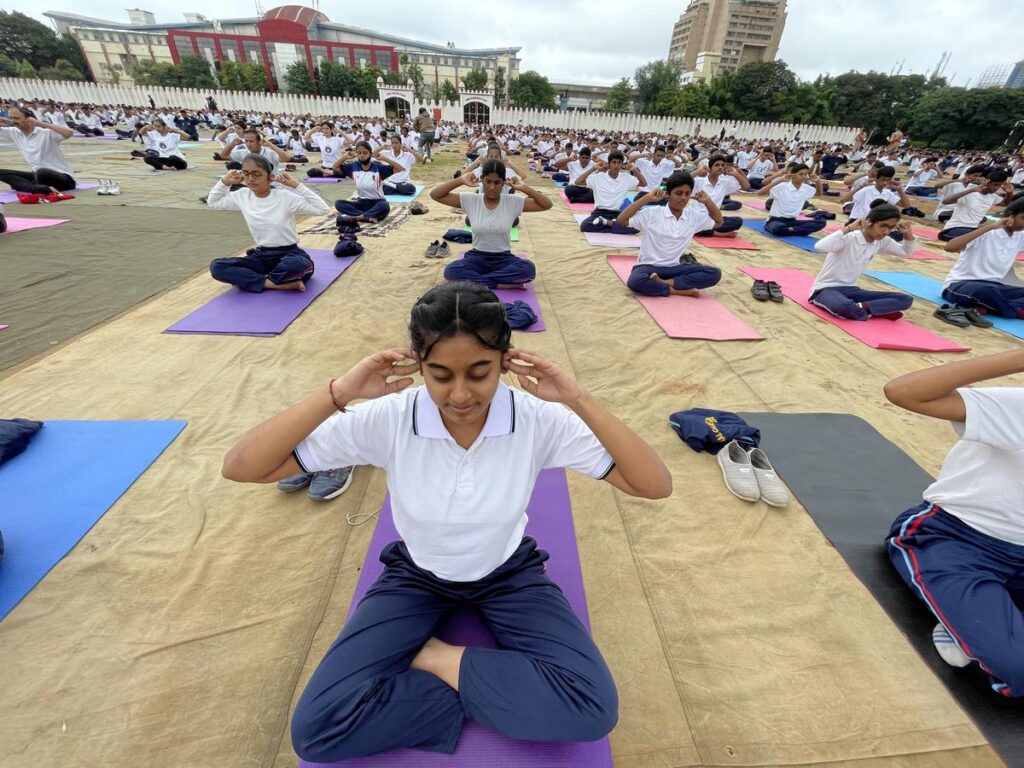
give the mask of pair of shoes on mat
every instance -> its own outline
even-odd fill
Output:
[[[428,258],[445,258],[450,256],[450,249],[447,242],[435,240],[426,248],[425,255]]]
[[[763,450],[759,448],[745,450],[739,442],[732,440],[716,455],[727,489],[737,497],[750,502],[761,500],[772,507],[786,507],[789,502],[788,490],[779,478]]]
[[[339,496],[347,490],[351,483],[353,475],[353,467],[349,466],[312,473],[302,473],[283,479],[277,483],[277,488],[282,491],[290,493],[308,487],[308,494],[311,499],[322,501],[330,500]]]
[[[755,280],[751,288],[751,292],[754,298],[760,301],[772,301],[778,303],[784,302],[784,297],[779,284],[774,281]]]
[[[113,196],[121,194],[121,190],[119,185],[116,181],[108,179],[99,179],[98,181],[100,186],[97,192],[98,196]]]
[[[698,260],[692,254],[688,253],[684,253],[679,259],[679,265],[694,265],[699,264]]]
[[[981,315],[976,309],[963,308],[946,304],[944,304],[932,313],[937,318],[947,323],[958,327],[965,328],[972,326],[983,328],[989,328],[993,327],[993,323]]]

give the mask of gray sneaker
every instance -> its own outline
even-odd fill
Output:
[[[732,441],[716,455],[726,486],[731,493],[746,501],[755,502],[760,499],[761,495],[757,480],[748,454],[738,442]]]
[[[354,467],[350,466],[314,473],[308,494],[313,500],[324,501],[336,498],[346,491],[351,483]]]
[[[786,487],[779,478],[763,450],[759,448],[755,448],[748,453],[759,490],[761,499],[767,504],[774,507],[786,507],[789,502],[789,495]]]
[[[426,248],[425,253],[426,258],[436,258],[439,246],[439,241],[435,240]]]
[[[277,483],[278,490],[285,492],[292,492],[303,489],[309,485],[313,479],[314,473],[300,473],[283,479]]]
[[[450,248],[447,242],[442,240],[440,243],[436,252],[436,258],[448,258],[451,254]]]

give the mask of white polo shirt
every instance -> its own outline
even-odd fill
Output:
[[[803,210],[803,204],[816,194],[816,187],[805,182],[799,189],[791,182],[785,182],[772,187],[768,196],[774,201],[769,213],[770,218],[797,218]]]
[[[1024,547],[1024,388],[1013,387],[958,388],[966,407],[966,421],[952,425],[961,438],[945,457],[938,479],[922,494],[925,500],[942,508],[976,530],[992,537]]]
[[[827,253],[825,260],[810,290],[810,296],[824,288],[854,286],[875,255],[880,252],[898,256],[908,256],[914,252],[916,244],[912,239],[898,242],[889,237],[884,237],[872,243],[867,242],[863,232],[859,230],[844,234],[840,229],[815,242],[814,250],[819,253]]]
[[[329,418],[295,448],[296,459],[306,472],[358,464],[386,468],[395,527],[407,546],[415,564],[442,579],[460,582],[477,581],[505,562],[520,545],[527,522],[526,508],[541,469],[564,467],[601,479],[612,469],[613,460],[585,423],[563,405],[545,402],[521,390],[511,390],[500,382],[480,435],[468,450],[459,446],[444,427],[440,411],[423,386],[355,405]]]
[[[648,185],[640,189],[643,191],[649,191],[655,189],[660,188],[664,179],[676,170],[676,166],[671,160],[664,158],[656,164],[650,158],[641,158],[636,161],[636,165],[643,175]]]
[[[595,209],[614,210],[619,210],[623,201],[628,193],[639,186],[638,178],[621,169],[618,176],[613,179],[607,172],[599,171],[591,174],[586,180],[586,186],[594,191]]]
[[[273,172],[275,171],[280,160],[279,155],[273,149],[264,146],[260,148],[259,152],[254,154],[260,154],[269,161]],[[244,143],[237,146],[231,151],[230,156],[231,160],[242,164],[251,152]]]
[[[661,266],[678,266],[680,258],[696,233],[713,228],[714,222],[704,206],[691,201],[684,209],[677,219],[667,206],[646,206],[631,218],[630,225],[642,231],[642,238],[637,263]]]
[[[394,185],[400,183],[411,183],[411,172],[412,166],[416,164],[416,158],[411,152],[402,152],[396,156],[392,149],[387,149],[380,153],[382,157],[386,157],[393,160],[403,167],[403,171],[395,171],[388,179],[388,183]]]
[[[1014,269],[1017,254],[1024,250],[1024,230],[1010,235],[1002,227],[990,231],[970,242],[962,252],[948,274],[943,284],[945,288],[953,283],[970,280],[1005,282]]]
[[[74,176],[73,170],[60,149],[60,143],[64,141],[64,137],[51,129],[36,126],[27,136],[17,127],[0,127],[0,131],[8,137],[17,147],[33,171],[43,168],[49,169]]]
[[[881,199],[890,204],[898,204],[901,197],[889,187],[879,190],[873,182],[872,184],[863,187],[853,195],[853,207],[850,213],[851,218],[856,219],[865,218],[871,209],[871,205],[876,199]]]
[[[704,191],[710,196],[717,206],[721,206],[726,196],[735,193],[741,189],[741,185],[738,180],[723,173],[724,174],[720,174],[715,184],[712,184],[708,176],[698,176],[694,178],[694,183],[693,195],[700,191]]]
[[[956,202],[952,215],[943,229],[949,229],[957,227],[963,227],[974,228],[978,227],[992,206],[1000,202],[1003,198],[1002,194],[995,193],[983,194],[979,192],[973,192],[966,195]]]

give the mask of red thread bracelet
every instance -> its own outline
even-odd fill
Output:
[[[348,412],[345,406],[339,404],[334,394],[333,389],[333,385],[336,379],[331,379],[328,385],[328,389],[329,395],[333,403],[339,412],[344,413]]]

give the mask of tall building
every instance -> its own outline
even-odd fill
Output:
[[[974,85],[979,88],[999,87],[1012,88],[1024,88],[1024,60],[1016,63],[1001,63],[990,66],[983,71]]]
[[[734,71],[746,63],[772,61],[776,56],[786,20],[786,0],[692,0],[674,26],[668,59],[680,62],[686,80],[708,80],[719,71]]]
[[[201,56],[213,67],[221,60],[262,63],[272,90],[283,85],[285,69],[296,61],[305,61],[310,70],[329,60],[352,68],[374,64],[386,71],[398,70],[402,54],[422,68],[425,84],[441,86],[447,80],[460,87],[462,77],[472,68],[482,68],[488,71],[488,86],[492,88],[495,70],[502,66],[506,82],[519,76],[519,46],[493,49],[468,49],[413,40],[395,35],[332,22],[325,14],[306,6],[288,5],[270,9],[261,17],[234,19],[209,19],[199,13],[184,13],[185,22],[157,24],[152,12],[131,8],[127,24],[58,11],[46,12],[59,33],[71,35],[78,41],[94,81],[132,83],[131,71],[141,60],[176,63],[184,56]]]

